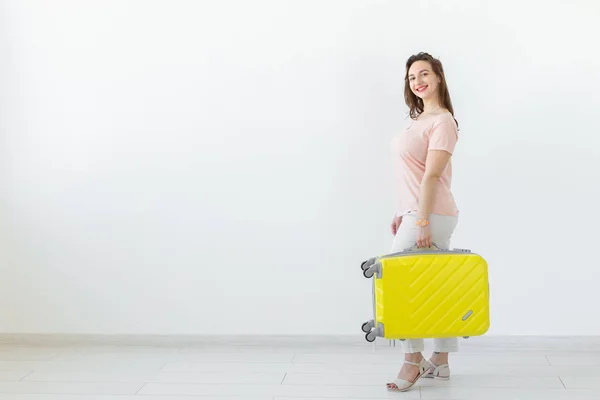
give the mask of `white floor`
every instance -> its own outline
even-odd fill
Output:
[[[559,400],[600,399],[600,338],[498,338],[490,337],[461,339],[461,352],[451,357],[452,377],[449,382],[419,381],[418,387],[406,393],[389,393],[384,384],[396,375],[402,359],[400,342],[394,347],[387,341],[378,339],[376,347],[360,338],[275,338],[219,338],[176,345],[54,344],[0,344],[0,399],[31,400],[165,400],[169,399],[260,400],[388,399],[501,400]]]

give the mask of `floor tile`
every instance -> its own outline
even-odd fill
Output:
[[[158,361],[165,363],[172,362],[192,362],[247,363],[291,362],[294,356],[293,353],[238,353],[233,352],[221,353],[208,353],[186,354],[177,353],[169,354],[153,354],[141,353],[137,354],[117,353],[108,352],[95,354],[79,353],[71,353],[67,352],[57,356],[52,360],[60,362],[62,361],[95,363],[102,362],[125,363],[135,362]]]
[[[136,383],[70,383],[48,382],[0,382],[0,394],[26,393],[35,394],[96,394],[108,395],[129,394],[135,394],[144,385]]]
[[[18,381],[27,376],[30,372],[22,371],[0,370],[0,382],[13,381]]]
[[[341,385],[346,386],[379,386],[383,385],[396,377],[396,375],[385,376],[381,374],[354,374],[330,373],[326,374],[316,373],[288,373],[283,381],[282,385],[291,385],[295,386],[302,385],[316,385],[337,386]]]
[[[155,383],[191,383],[220,384],[231,383],[233,379],[237,384],[280,384],[286,373],[266,373],[248,372],[243,374],[239,374],[207,372],[169,372],[165,371],[157,372],[144,372],[140,373],[123,371],[115,372],[76,372],[72,371],[68,372],[47,372],[34,372],[26,376],[24,381],[39,382],[121,382],[144,383],[154,382]]]
[[[590,376],[560,376],[560,378],[564,384],[567,389],[597,389],[600,399],[600,378],[597,376],[594,377]]]
[[[251,396],[219,397],[218,399],[205,397],[193,396],[161,396],[127,395],[76,395],[54,394],[0,394],[0,400],[210,400],[272,400],[273,396]]]
[[[346,363],[369,364],[375,364],[388,363],[397,364],[403,360],[403,354],[400,353],[396,354],[388,354],[390,353],[382,354],[349,354],[345,353],[337,354],[314,354],[305,353],[296,355],[293,360],[294,363]]]
[[[139,372],[156,372],[161,370],[167,363],[162,360],[155,360],[151,358],[144,360],[101,360],[69,361],[65,362],[61,361],[20,361],[0,362],[0,370],[4,370],[28,372],[34,371],[39,372],[43,371],[54,372],[114,372],[118,371]]]
[[[386,373],[396,371],[401,366],[400,362],[396,363],[370,364],[367,366],[357,363],[274,363],[199,363],[178,362],[176,363],[167,363],[162,370],[176,372],[180,371],[215,372],[225,372],[237,374],[252,372],[277,372],[284,373],[288,372],[309,373],[362,373],[366,371],[373,373]]]
[[[369,400],[392,399],[419,399],[418,395],[418,391],[409,392],[399,393],[391,392],[386,394],[386,397],[370,397],[364,398],[348,397],[344,397],[343,400]],[[337,397],[301,397],[275,396],[272,400],[337,400],[342,399]],[[220,398],[214,400],[221,400]]]
[[[280,396],[285,397],[332,398],[380,399],[395,398],[398,393],[389,392],[384,385],[378,386],[321,386],[303,385],[299,386],[287,385],[220,385],[158,384],[148,383],[139,393],[141,394],[156,395],[221,396]],[[419,390],[403,393],[403,399],[420,399],[420,394]]]
[[[12,348],[5,347],[0,350],[0,361],[35,361],[52,360],[61,353],[61,350],[53,348],[18,347]]]
[[[507,389],[493,388],[479,389],[460,387],[421,387],[421,395],[423,400],[596,400],[600,399],[598,391],[583,390],[549,389]]]
[[[550,354],[547,357],[551,365],[556,366],[574,366],[583,367],[596,366],[600,366],[600,356],[594,355],[554,355]]]
[[[419,382],[421,386],[436,387],[453,387],[476,388],[488,388],[492,389],[497,388],[535,389],[564,389],[564,386],[558,376],[546,377],[507,376],[483,375],[462,375],[452,374],[450,381],[438,381],[430,379],[424,379]]]
[[[429,379],[423,379],[419,381],[419,385],[424,386],[456,386],[472,388],[529,388],[552,389],[564,389],[562,382],[557,376],[551,377],[537,377],[491,376],[479,375],[475,377],[470,375],[459,375],[453,374],[452,379],[447,382],[436,381]],[[396,377],[396,375],[383,376],[378,374],[310,374],[288,373],[283,382],[284,385],[334,385],[357,386],[379,386]]]

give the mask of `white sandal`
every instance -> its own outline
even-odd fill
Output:
[[[441,364],[437,366],[432,362],[434,361],[429,360],[432,367],[424,377],[425,378],[432,378],[436,380],[444,381],[448,381],[450,378],[450,370],[448,364]]]
[[[412,365],[419,367],[419,373],[412,382],[408,381],[398,378],[391,382],[387,384],[388,390],[404,392],[411,388],[414,384],[432,368],[431,363],[424,358],[418,363],[408,361],[404,361],[404,363]],[[394,388],[389,386],[393,384],[397,387]]]

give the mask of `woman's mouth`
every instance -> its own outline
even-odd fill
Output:
[[[420,93],[426,90],[428,86],[427,85],[424,85],[422,86],[417,87],[416,86],[415,91]]]

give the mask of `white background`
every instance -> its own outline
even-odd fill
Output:
[[[188,334],[361,334],[359,325],[371,316],[371,283],[360,275],[360,262],[389,250],[394,197],[388,142],[407,123],[403,89],[404,61],[413,53],[426,50],[443,61],[460,128],[460,140],[454,159],[454,193],[462,214],[453,245],[483,254],[490,266],[492,325],[489,334],[585,335],[600,334],[598,313],[600,165],[598,27],[600,8],[594,1],[372,1],[148,1],[47,1],[2,0],[0,12],[0,332],[8,333]]]

